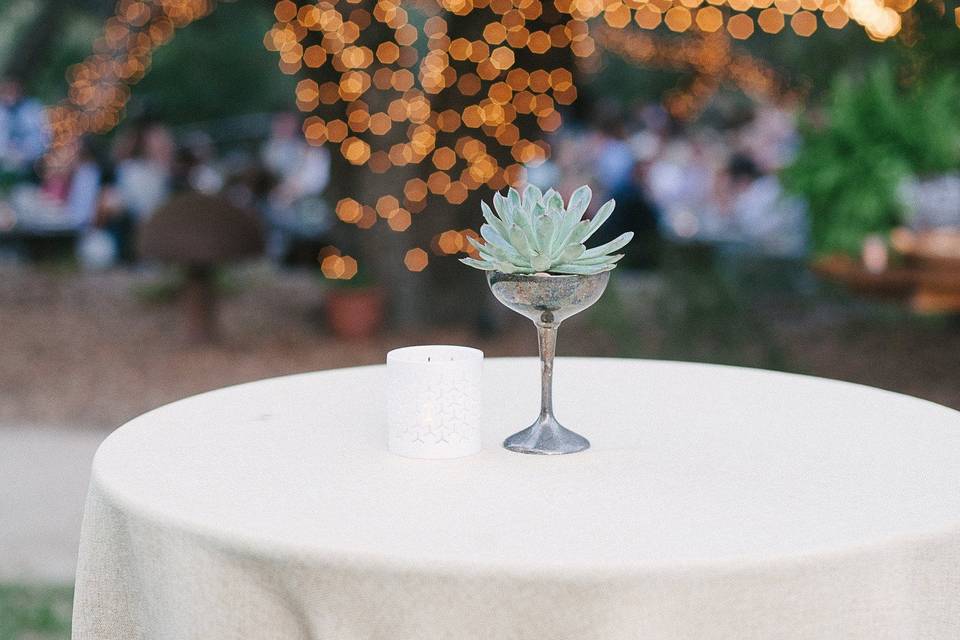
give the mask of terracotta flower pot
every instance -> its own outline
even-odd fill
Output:
[[[382,326],[384,315],[384,294],[379,288],[371,287],[369,288],[347,288],[335,289],[329,292],[325,301],[326,318],[329,327],[336,336],[346,339],[362,339],[374,336]]]

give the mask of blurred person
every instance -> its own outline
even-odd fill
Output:
[[[88,140],[83,140],[77,154],[67,162],[56,162],[45,161],[38,163],[40,186],[23,183],[13,190],[13,197],[25,218],[33,216],[35,223],[67,230],[73,229],[80,230],[88,226],[94,218],[95,206],[100,186],[100,168]]]
[[[164,125],[156,123],[137,124],[117,138],[114,151],[117,162],[106,195],[110,205],[100,215],[104,227],[113,237],[118,258],[121,262],[129,264],[134,261],[133,239],[137,228],[168,198],[171,192],[176,148],[172,135]]]
[[[960,230],[960,173],[952,172],[921,179],[914,175],[900,180],[897,191],[905,210],[905,221],[910,228],[917,231],[927,231],[939,229]]]
[[[80,150],[74,162],[65,199],[65,210],[66,216],[77,228],[84,229],[90,226],[94,221],[101,188],[102,171],[100,163],[97,159],[89,139],[84,139],[81,143]]]
[[[615,113],[609,113],[601,119],[599,127],[599,140],[595,160],[595,177],[606,199],[619,190],[627,188],[631,180],[634,163],[634,155],[631,146],[626,139],[625,128],[622,116]]]
[[[739,133],[740,142],[739,146],[753,158],[761,170],[767,173],[773,173],[788,165],[793,158],[800,142],[799,134],[797,130],[797,111],[794,105],[787,103],[779,105],[762,105],[758,107],[752,120]]]
[[[271,200],[278,204],[290,204],[301,198],[319,195],[326,188],[330,178],[330,156],[326,146],[314,147],[306,143],[300,129],[300,119],[295,113],[281,113],[274,117],[271,128],[271,134],[261,150],[261,158],[265,167],[278,178],[278,183],[270,195]]]
[[[558,163],[549,158],[534,164],[525,165],[526,173],[526,182],[531,185],[538,187],[541,191],[546,191],[551,188],[556,188],[556,185],[560,185],[562,176],[562,172]]]
[[[273,177],[273,185],[266,197],[264,208],[270,227],[267,252],[272,258],[289,262],[315,262],[316,253],[326,241],[325,237],[334,224],[329,205],[320,197],[330,180],[330,155],[327,148],[308,145],[301,131],[300,117],[296,113],[284,112],[276,115],[271,124],[271,135],[261,149],[261,161],[268,174]]]
[[[637,121],[641,124],[643,129],[661,137],[668,135],[671,125],[671,118],[662,103],[654,101],[645,103],[638,104],[637,109]]]
[[[805,207],[799,200],[785,195],[777,177],[771,174],[765,174],[751,157],[742,153],[736,153],[731,158],[726,175],[727,197],[725,212],[737,237],[750,247],[763,255],[785,258],[801,258],[805,256],[807,245],[807,223]]]
[[[173,185],[174,191],[191,190],[210,195],[219,193],[223,189],[225,182],[224,176],[216,165],[216,154],[212,139],[205,132],[195,131],[186,137],[178,154]]]
[[[640,269],[655,269],[659,264],[661,241],[659,214],[657,208],[648,195],[644,184],[648,163],[638,159],[631,169],[631,178],[612,194],[616,202],[616,208],[610,218],[597,232],[596,245],[607,242],[628,231],[634,231],[635,237],[624,250],[626,254],[622,266]]]
[[[661,151],[662,141],[660,135],[652,131],[645,128],[641,128],[632,134],[628,140],[633,155],[636,160],[649,164],[654,159],[658,156]]]
[[[572,124],[554,135],[554,139],[551,143],[552,151],[549,161],[552,166],[547,167],[553,171],[549,174],[543,171],[534,172],[534,178],[539,181],[533,183],[542,189],[553,187],[567,198],[575,189],[584,184],[595,185],[593,156],[595,152],[591,145],[591,137]],[[591,202],[591,207],[600,206],[595,204],[600,198],[594,198]]]
[[[713,194],[715,182],[715,171],[701,144],[694,143],[685,137],[676,135],[661,147],[659,155],[652,160],[645,174],[646,184],[649,190],[650,198],[660,212],[661,227],[672,235],[681,239],[708,238],[716,233],[715,207],[713,203]]]
[[[176,150],[176,145],[168,128],[160,124],[150,123],[136,131],[128,150],[124,152],[116,167],[116,184],[118,192],[126,210],[138,223],[149,217],[156,208],[166,200],[170,193]]]
[[[96,248],[101,252],[94,260],[97,266],[107,266],[114,263],[131,264],[135,261],[132,239],[134,228],[134,221],[126,207],[117,185],[116,171],[108,166],[102,177],[101,189],[96,208],[95,227],[111,239],[109,250],[102,246]]]
[[[37,163],[40,184],[22,181],[12,188],[7,199],[15,218],[18,229],[18,253],[30,259],[68,259],[73,256],[94,218],[95,206],[100,187],[101,171],[89,145],[85,140],[75,156],[61,155],[55,159],[49,157]]]
[[[47,124],[43,105],[37,100],[24,95],[21,80],[10,77],[0,80],[0,165],[4,171],[26,176],[33,171],[37,162],[45,152],[48,142]]]

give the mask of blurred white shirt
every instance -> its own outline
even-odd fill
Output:
[[[117,190],[124,207],[138,220],[143,220],[149,217],[167,198],[170,190],[169,186],[170,176],[168,171],[164,167],[143,159],[128,159],[119,163],[117,167]]]

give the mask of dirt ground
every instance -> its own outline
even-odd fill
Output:
[[[532,326],[515,323],[493,338],[481,339],[468,327],[433,328],[422,331],[386,332],[372,340],[345,341],[335,338],[323,327],[321,307],[323,287],[316,276],[261,267],[235,273],[220,308],[223,338],[217,345],[197,347],[185,340],[181,310],[175,302],[153,300],[167,281],[156,273],[113,272],[93,274],[9,266],[0,268],[0,424],[74,425],[80,427],[112,427],[161,404],[215,388],[268,377],[338,367],[382,363],[388,349],[413,344],[469,344],[483,349],[487,355],[536,355],[536,342]],[[612,353],[612,346],[602,333],[587,327],[580,339],[565,345],[564,354]]]
[[[321,369],[382,362],[388,349],[409,344],[438,343],[467,344],[482,348],[488,356],[536,354],[533,329],[524,319],[504,314],[501,330],[493,337],[480,338],[469,325],[385,333],[373,340],[349,343],[332,337],[323,326],[321,308],[323,288],[316,276],[259,266],[234,273],[221,308],[224,340],[216,346],[193,347],[184,340],[180,308],[170,300],[158,301],[166,281],[161,273],[119,271],[91,274],[53,268],[0,265],[0,423],[110,428],[166,402],[214,388],[260,378]],[[953,321],[915,319],[889,305],[875,305],[836,295],[775,296],[730,302],[674,290],[657,278],[626,278],[592,311],[567,323],[560,334],[559,354],[672,358],[771,367],[870,384],[915,395],[960,408],[960,330]]]

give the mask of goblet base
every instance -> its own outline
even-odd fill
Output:
[[[561,455],[579,452],[590,448],[590,443],[586,438],[562,426],[551,415],[539,419],[531,426],[508,437],[503,444],[504,448],[514,452],[539,455]]]

